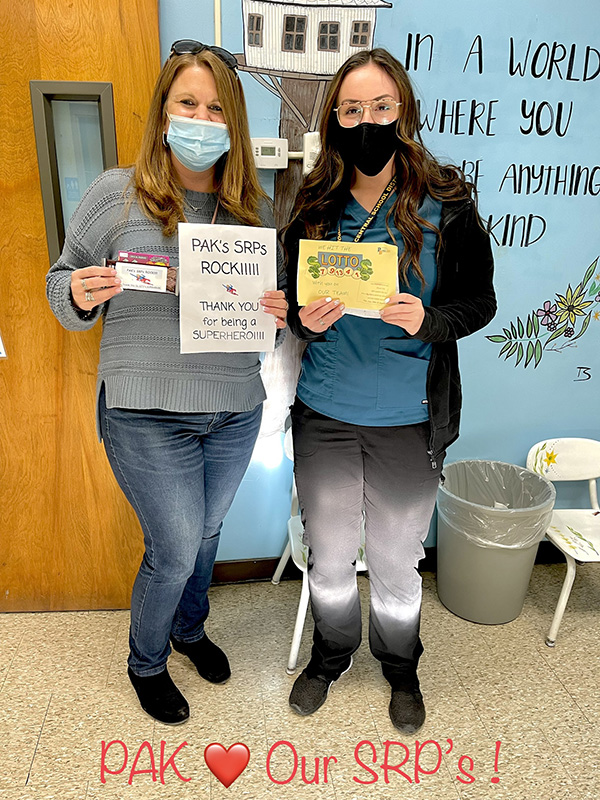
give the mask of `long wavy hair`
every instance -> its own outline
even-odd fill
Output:
[[[397,177],[397,197],[386,219],[386,226],[393,239],[389,223],[391,217],[403,237],[404,249],[399,258],[399,275],[402,283],[408,286],[408,273],[411,268],[423,287],[424,279],[419,264],[419,257],[423,244],[423,227],[437,232],[439,245],[439,230],[419,215],[418,210],[427,194],[438,200],[451,200],[475,197],[475,189],[457,166],[440,164],[424,145],[420,134],[418,107],[409,77],[403,66],[384,48],[356,52],[344,63],[330,82],[321,115],[319,129],[322,148],[314,168],[306,177],[298,193],[288,225],[283,230],[284,245],[287,231],[302,224],[307,238],[320,239],[325,237],[337,221],[347,200],[354,168],[352,164],[345,163],[339,151],[340,126],[335,111],[342,81],[351,71],[373,63],[385,71],[396,84],[401,102],[399,118],[396,123],[398,145],[395,156],[395,173]]]
[[[208,49],[200,53],[171,56],[164,64],[155,85],[141,147],[135,166],[132,182],[137,200],[144,213],[161,224],[164,235],[168,237],[176,232],[178,222],[185,222],[184,203],[184,192],[173,166],[169,149],[162,143],[166,120],[166,100],[172,84],[182,70],[189,66],[204,66],[212,71],[230,138],[230,150],[216,163],[215,180],[220,205],[243,224],[260,226],[259,205],[267,197],[260,185],[252,153],[245,99],[241,83],[236,75],[220,58]]]

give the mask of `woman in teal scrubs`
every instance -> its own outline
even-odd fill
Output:
[[[420,638],[421,579],[417,569],[432,515],[446,447],[458,437],[461,396],[456,340],[485,326],[494,316],[496,305],[492,281],[493,263],[489,238],[480,221],[473,198],[474,189],[456,167],[439,165],[420,138],[418,109],[410,81],[402,65],[385,50],[360,51],[345,62],[330,84],[320,124],[322,151],[314,169],[300,189],[284,239],[288,257],[289,326],[307,344],[292,412],[296,480],[309,552],[308,575],[315,628],[311,660],[294,684],[289,703],[298,714],[311,714],[325,702],[331,684],[350,667],[361,638],[361,618],[355,564],[364,519],[370,583],[369,645],[391,687],[390,718],[399,731],[415,733],[426,718],[416,670],[423,649]],[[299,308],[296,294],[298,242],[306,239],[397,244],[399,291],[388,298],[375,319],[356,315],[335,297],[319,299]]]

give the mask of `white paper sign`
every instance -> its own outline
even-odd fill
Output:
[[[275,229],[244,226],[179,223],[180,330],[181,352],[268,352],[274,349],[276,328],[274,316],[264,312],[258,301],[265,291],[277,289],[277,250]]]

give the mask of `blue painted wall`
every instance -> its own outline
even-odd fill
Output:
[[[484,6],[475,0],[423,0],[419,4],[392,0],[392,7],[378,9],[374,44],[390,49],[408,68],[422,102],[423,137],[435,156],[457,163],[477,164],[480,210],[485,219],[491,216],[495,242],[498,315],[488,328],[459,343],[465,403],[461,436],[449,452],[449,460],[480,458],[523,464],[530,445],[547,436],[587,436],[600,439],[600,263],[594,270],[578,300],[574,323],[568,319],[568,288],[574,291],[600,253],[599,210],[600,177],[598,140],[600,73],[600,15],[588,0],[573,0],[567,5],[561,0],[511,0]],[[280,504],[278,492],[289,487],[290,475],[287,462],[280,483],[278,470],[256,473],[251,469],[228,519],[219,559],[278,555],[284,542],[287,498]],[[160,7],[162,53],[166,58],[171,40],[188,37],[214,42],[213,3],[206,0],[162,0]],[[279,100],[242,72],[253,136],[277,136],[279,123]],[[243,52],[242,0],[222,0],[222,45],[233,52]],[[529,193],[516,191],[510,174],[522,165],[543,173],[542,183],[534,179]],[[273,507],[270,528],[262,522],[251,530],[252,504],[264,501]],[[558,505],[587,501],[574,487],[560,486]],[[587,168],[576,195],[570,188],[571,165]],[[538,356],[525,367],[529,344],[539,338]],[[528,336],[527,321],[535,316],[540,324],[538,333]],[[492,342],[486,336],[506,336],[505,327],[512,341]],[[469,130],[472,102],[478,117]],[[535,315],[547,302],[548,315]],[[563,327],[563,333],[551,342],[547,340]],[[529,241],[523,230],[530,220]],[[441,124],[442,100],[447,114]],[[518,365],[519,343],[524,354]],[[511,42],[515,52],[511,66]]]
[[[224,523],[218,551],[218,561],[275,557],[281,554],[287,540],[287,523],[290,513],[292,478],[292,464],[283,453],[283,434],[269,437],[259,441],[252,460]]]

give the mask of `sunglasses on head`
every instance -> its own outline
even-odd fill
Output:
[[[228,51],[220,47],[207,45],[195,40],[189,39],[182,39],[174,42],[171,46],[169,58],[175,55],[179,55],[190,54],[194,55],[207,50],[218,56],[231,70],[235,71],[238,65],[235,56]]]

